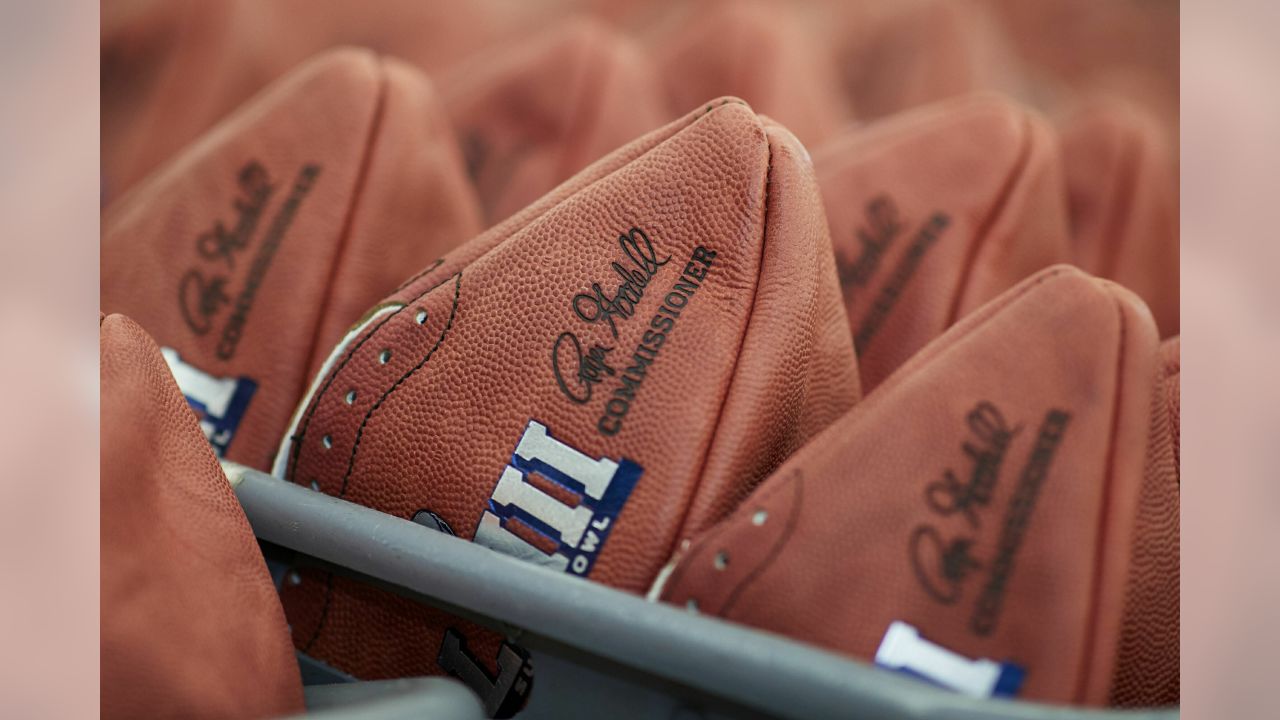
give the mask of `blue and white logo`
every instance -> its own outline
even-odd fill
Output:
[[[173,348],[162,347],[161,352],[186,400],[198,417],[201,428],[219,458],[224,455],[257,387],[253,380],[243,377],[219,378],[183,361]]]
[[[581,576],[587,576],[643,470],[639,465],[629,460],[595,459],[552,437],[544,425],[532,420],[527,425],[493,492],[475,533],[475,542],[515,557]],[[535,474],[567,492],[556,495],[573,495],[577,504],[567,503],[537,487],[530,479]],[[513,532],[515,524],[523,526],[527,538],[532,530],[534,543]]]
[[[906,674],[969,696],[983,698],[1016,696],[1025,676],[1025,668],[1009,662],[1000,662],[985,658],[971,659],[922,637],[916,627],[895,619],[890,625],[875,656],[875,665]]]

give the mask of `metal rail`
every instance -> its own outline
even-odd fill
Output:
[[[965,697],[789,639],[680,609],[527,563],[411,522],[311,490],[226,461],[224,467],[257,537],[428,603],[459,613],[494,629],[533,652],[537,671],[530,703],[520,717],[732,717],[924,719],[999,718],[1037,720],[1064,718],[1173,718],[1177,709],[1142,712],[1094,710]]]

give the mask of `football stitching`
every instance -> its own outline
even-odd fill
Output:
[[[382,128],[387,109],[387,96],[388,92],[387,75],[380,56],[369,53],[377,65],[378,87],[373,113],[360,162],[350,203],[346,208],[337,244],[334,251],[328,278],[325,287],[332,288],[336,285],[346,256],[346,252],[354,242],[352,238],[358,214],[374,161],[376,149],[382,136]],[[328,312],[332,297],[328,294],[322,296],[316,323],[306,357],[314,361],[321,338],[323,319]],[[305,393],[308,388],[306,376],[304,374],[300,391]]]
[[[386,391],[379,398],[366,413],[358,429],[349,459],[348,467],[344,475],[341,488],[338,497],[344,496],[354,465],[354,461],[358,451],[364,430],[370,418],[381,407],[382,403],[406,381],[427,364],[434,355],[448,335],[456,316],[460,292],[460,284],[462,273],[460,272],[453,276],[455,282],[454,295],[451,305],[450,315],[442,332],[435,344],[422,360],[414,367],[402,376]]]
[[[323,628],[327,619],[333,587],[333,575],[331,572],[326,574],[326,587],[320,617],[315,630],[305,646],[303,647],[302,652],[306,653],[310,651],[312,647],[319,637],[321,629]]]
[[[348,467],[338,497],[344,496],[365,426],[372,415],[381,405],[383,401],[405,381],[425,365],[432,358],[447,336],[456,316],[456,311],[459,303],[461,272],[451,277],[455,282],[455,292],[451,306],[451,311],[445,327],[436,343],[421,361],[392,385],[367,412],[358,430],[349,461]],[[314,644],[323,631],[333,591],[333,575],[329,572],[320,621],[305,648],[304,652]],[[440,288],[447,280],[435,286]],[[366,338],[371,337],[375,333],[370,333]]]
[[[292,451],[287,479],[295,482],[297,464],[311,420],[333,383],[343,371],[356,352],[370,339],[380,331],[382,327],[407,307],[415,303],[427,294],[448,282],[452,276],[428,288],[404,303],[401,307],[390,313],[353,344],[341,361],[332,371],[321,388],[314,397],[301,423],[299,432],[290,438],[293,442]],[[440,259],[420,275],[439,266],[444,260]]]
[[[726,617],[747,587],[762,575],[780,555],[788,543],[797,525],[802,502],[803,488],[803,474],[797,469],[794,474],[794,492],[791,501],[791,511],[788,516],[786,524],[782,533],[764,559],[751,570],[733,590],[716,614]]]
[[[442,257],[437,259],[427,267],[400,284],[393,292],[397,293],[406,288],[444,263],[444,258]],[[448,278],[440,283],[447,282]]]

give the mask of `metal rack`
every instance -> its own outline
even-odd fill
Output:
[[[1004,700],[981,700],[960,695],[786,638],[659,603],[527,563],[414,523],[296,485],[233,463],[223,465],[258,539],[296,553],[302,559],[370,582],[490,627],[530,652],[537,672],[530,699],[519,718],[810,718],[941,719],[1174,718],[1178,710],[1130,711],[1083,709]],[[480,703],[456,681],[434,677],[382,682],[359,682],[302,657],[309,709],[317,716],[339,718],[484,717]]]

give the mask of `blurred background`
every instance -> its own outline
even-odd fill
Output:
[[[123,0],[109,3],[51,0],[40,3],[0,2],[0,70],[7,101],[0,105],[0,198],[8,232],[0,243],[0,317],[4,321],[3,414],[0,423],[0,565],[6,572],[0,608],[0,704],[11,717],[76,717],[94,714],[98,696],[97,421],[95,304],[98,293],[98,231],[102,208],[278,75],[323,47],[355,43],[410,60],[442,87],[474,77],[488,52],[512,48],[575,15],[599,24],[656,67],[660,82],[674,77],[661,63],[693,68],[701,15],[722,10],[719,3],[483,0],[469,3]],[[823,137],[825,123],[865,123],[909,106],[977,89],[1001,90],[1057,119],[1097,93],[1118,96],[1156,117],[1177,161],[1182,207],[1183,446],[1183,709],[1191,717],[1269,716],[1279,633],[1280,578],[1272,550],[1280,545],[1279,387],[1271,365],[1280,344],[1278,286],[1269,275],[1280,252],[1269,217],[1275,193],[1280,100],[1274,92],[1280,7],[1267,0],[1075,0],[828,1],[776,4],[775,22],[794,23],[803,53],[791,59],[785,45],[768,53],[747,42],[748,54],[767,56],[779,79],[727,88],[792,126],[804,142]],[[679,87],[667,87],[660,122],[685,109]],[[820,104],[796,90],[814,83],[833,89]]]
[[[359,45],[415,64],[435,83],[448,105],[459,106],[507,58],[522,55],[536,63],[536,45],[556,45],[558,32],[594,35],[599,48],[583,41],[540,69],[527,68],[531,85],[562,71],[561,105],[571,104],[568,67],[588,57],[604,63],[622,53],[630,66],[645,68],[633,81],[637,112],[651,112],[648,72],[661,91],[661,111],[626,128],[636,136],[719,94],[735,94],[784,124],[812,148],[839,129],[949,97],[982,90],[999,91],[1059,119],[1103,98],[1121,98],[1142,108],[1159,123],[1169,146],[1176,144],[1178,128],[1178,3],[1168,0],[740,0],[583,0],[428,2],[385,0],[372,4],[350,0],[119,0],[103,4],[101,39],[103,202],[104,206],[279,75],[322,50],[341,45]],[[529,102],[497,108],[499,114],[529,113]]]

